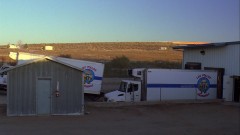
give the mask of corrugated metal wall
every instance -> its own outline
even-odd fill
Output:
[[[46,78],[51,80],[51,104],[50,102],[51,108],[51,114],[70,114],[83,113],[83,99],[82,72],[78,70],[72,68],[49,60],[43,60],[10,70],[8,73],[8,91],[7,96],[8,98],[7,113],[9,116],[30,115],[36,115],[36,82],[38,78]],[[58,97],[55,96],[55,92],[57,88],[57,82],[59,82],[59,86],[60,96]]]
[[[209,67],[224,68],[225,70],[225,75],[236,75],[240,76],[240,45],[227,45],[229,46],[219,47],[210,48],[200,49],[185,49],[184,52],[183,67],[184,69],[184,65],[188,62],[198,62],[202,63],[202,69],[205,67]],[[205,50],[205,55],[201,55],[200,52],[201,50]]]

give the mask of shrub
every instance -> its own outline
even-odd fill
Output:
[[[123,55],[124,56],[118,57],[118,56],[111,61],[110,64],[113,66],[111,67],[118,68],[122,68],[120,69],[124,68],[128,68],[129,66],[130,60],[127,58],[129,57],[127,57]]]
[[[59,57],[70,58],[71,58],[71,55],[69,54],[60,54]]]

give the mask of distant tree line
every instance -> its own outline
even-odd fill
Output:
[[[128,74],[128,69],[137,68],[157,68],[174,69],[180,69],[181,67],[181,62],[177,62],[161,61],[151,61],[153,62],[145,61],[130,61],[129,58],[123,55],[123,56],[113,58],[110,62],[106,62],[105,64],[105,68],[104,75],[106,77],[129,77]]]

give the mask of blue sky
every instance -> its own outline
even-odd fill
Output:
[[[233,41],[240,40],[239,30],[240,21],[240,4],[239,0],[0,0],[0,44],[16,43],[20,40],[24,43],[65,43],[88,42],[131,42],[136,41],[140,42],[144,41],[148,42],[163,41],[195,41],[218,42]]]

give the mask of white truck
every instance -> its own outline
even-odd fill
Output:
[[[83,73],[87,73],[89,74],[85,74],[84,81],[84,93],[94,95],[100,95],[101,91],[102,83],[104,68],[104,64],[95,62],[86,61],[73,59],[60,57],[56,57],[54,58],[62,62],[75,66],[76,67],[84,69],[82,70],[86,70],[88,71]],[[10,52],[9,57],[17,61],[17,65],[22,64],[30,60],[41,58],[46,56],[44,55],[34,54],[30,53],[20,52]],[[95,96],[92,96],[92,98],[95,98]]]
[[[195,99],[216,99],[217,95],[217,71],[195,70],[188,70],[166,69],[146,69],[140,68],[142,69],[134,69],[129,71],[129,74],[133,76],[136,80],[122,80],[119,90],[116,90],[105,94],[105,101],[110,102],[127,102],[150,101],[174,100]]]
[[[0,73],[0,90],[2,90],[6,91],[7,89],[7,76],[6,72],[2,72],[4,73]],[[0,71],[3,71],[7,69],[13,67],[7,64],[4,64],[4,65],[0,67]]]

